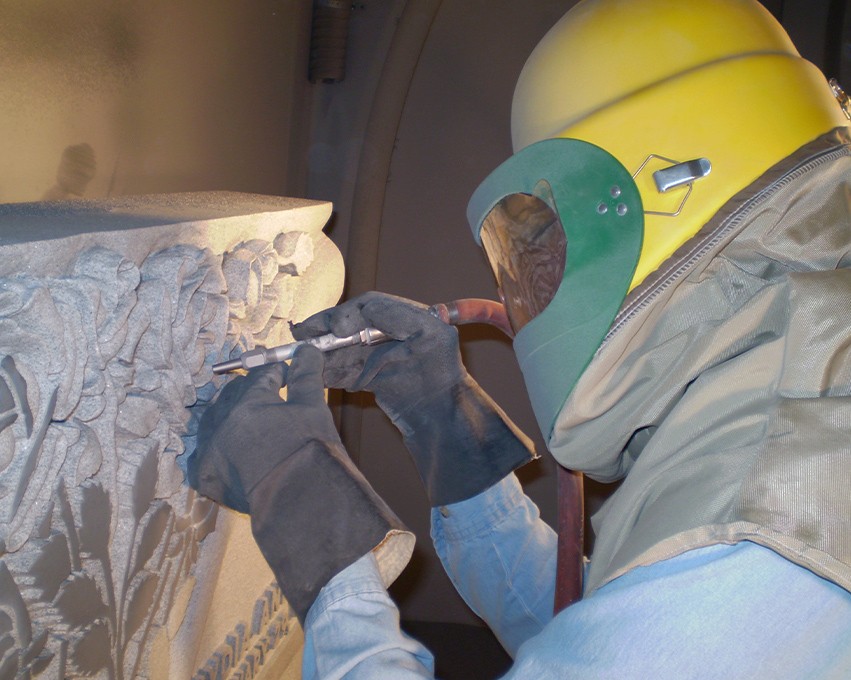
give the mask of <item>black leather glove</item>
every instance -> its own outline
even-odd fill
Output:
[[[370,551],[374,551],[386,585],[390,584],[408,563],[415,539],[354,466],[342,446],[324,398],[322,353],[311,347],[300,348],[288,369],[283,362],[252,370],[247,377],[237,377],[224,388],[217,401],[201,416],[196,450],[188,461],[188,483],[201,493],[236,510],[250,514],[253,535],[277,579],[285,597],[302,622],[321,588],[335,575]],[[283,401],[278,392],[286,381],[288,397]]]
[[[324,375],[327,387],[373,392],[377,403],[401,432],[425,485],[432,506],[440,506],[470,498],[496,483],[513,470],[535,457],[533,445],[469,375],[462,363],[456,329],[440,321],[423,305],[401,298],[374,292],[367,293],[341,305],[318,313],[292,328],[295,338],[303,339],[331,332],[341,337],[351,335],[368,326],[375,327],[396,340],[379,345],[338,349],[327,354]]]

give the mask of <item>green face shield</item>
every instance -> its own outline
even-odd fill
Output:
[[[640,196],[631,175],[613,156],[596,146],[579,140],[556,138],[529,145],[497,168],[474,192],[466,212],[475,238],[483,246],[495,275],[515,334],[514,347],[538,423],[547,440],[556,418],[573,388],[602,342],[629,289],[642,246],[644,220]]]

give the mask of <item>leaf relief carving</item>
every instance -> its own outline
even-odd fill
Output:
[[[125,647],[142,626],[151,611],[157,596],[160,580],[157,575],[150,573],[145,573],[130,594],[128,607],[125,619],[124,642]]]
[[[115,680],[143,677],[151,633],[166,621],[173,597],[196,563],[200,542],[215,529],[218,506],[183,485],[177,462],[193,449],[198,415],[228,378],[212,375],[211,366],[235,350],[290,340],[285,318],[293,297],[289,284],[306,265],[309,238],[288,237],[275,242],[247,241],[223,256],[186,244],[151,253],[139,265],[103,246],[80,253],[67,275],[50,278],[23,274],[0,285],[0,677],[53,677],[84,676]],[[265,626],[272,625],[267,608]]]
[[[54,603],[65,624],[72,629],[83,629],[99,622],[105,622],[108,612],[108,608],[100,588],[92,575],[85,573],[75,573],[63,583]]]
[[[63,534],[56,532],[41,544],[39,553],[30,571],[35,586],[40,592],[40,599],[44,601],[53,601],[57,595],[61,585],[72,572],[72,568],[68,538]]]
[[[80,635],[71,641],[69,659],[72,668],[77,672],[84,675],[95,676],[101,671],[111,669],[113,665],[111,655],[110,634],[106,624],[102,621],[98,621],[82,631]],[[110,672],[108,677],[115,677],[114,673]]]

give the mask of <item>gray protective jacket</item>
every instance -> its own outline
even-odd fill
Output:
[[[629,295],[610,333],[559,415],[549,448],[561,463],[601,481],[626,480],[592,520],[597,540],[586,587],[589,592],[635,566],[649,564],[701,546],[750,540],[768,547],[851,591],[851,164],[851,135],[842,127],[801,148],[732,200],[652,277]]]

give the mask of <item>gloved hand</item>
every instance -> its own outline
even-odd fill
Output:
[[[384,344],[338,349],[327,354],[324,375],[326,386],[348,390],[373,392],[377,403],[401,432],[425,485],[432,506],[444,505],[470,498],[496,483],[513,470],[535,457],[533,445],[468,374],[461,360],[457,330],[434,317],[425,306],[405,299],[373,292],[316,314],[291,329],[295,337],[303,339],[331,332],[339,336],[348,336],[368,326],[376,327],[396,340]]]
[[[388,586],[408,563],[415,538],[365,480],[344,451],[324,398],[322,353],[310,346],[298,350],[289,369],[283,362],[252,370],[248,376],[233,379],[201,417],[196,450],[188,460],[188,482],[200,493],[241,512],[251,513],[252,533],[278,581],[284,595],[302,622],[320,590],[332,577],[370,551],[374,551],[385,582]],[[287,401],[278,394],[286,379]]]

